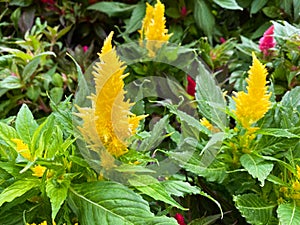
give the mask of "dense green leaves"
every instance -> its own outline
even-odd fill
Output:
[[[277,204],[267,202],[256,194],[246,194],[242,195],[234,196],[233,200],[235,201],[236,206],[242,214],[246,219],[248,223],[253,224],[268,224],[268,223],[272,218],[273,217],[272,213],[273,209]]]
[[[143,175],[139,175],[141,176],[136,176],[130,179],[129,178],[129,183],[138,190],[142,193],[147,195],[151,197],[156,200],[162,201],[173,206],[183,210],[185,209],[173,199],[170,195],[171,193],[166,192],[165,188],[164,187],[158,180],[151,176]]]
[[[85,225],[95,224],[108,225],[114,224],[123,225],[142,225],[146,224],[153,225],[151,224],[164,225],[176,225],[177,223],[174,219],[168,218],[164,216],[156,217],[151,213],[147,202],[141,198],[141,196],[135,193],[127,187],[115,182],[104,181],[104,182],[99,181],[97,182],[85,183],[74,186],[71,190],[69,201],[79,218],[80,224]]]
[[[205,68],[201,62],[199,62],[198,72],[198,76],[196,78],[196,98],[198,105],[199,112],[206,118],[214,124],[217,125],[222,131],[226,127],[228,123],[227,118],[225,111],[226,105],[222,92],[219,86],[216,85],[216,81],[212,75]]]
[[[25,179],[23,180],[19,180],[15,182],[4,190],[0,195],[0,207],[6,202],[10,202],[14,200],[16,198],[21,196],[31,189],[40,185],[40,183],[38,179]]]
[[[290,203],[280,204],[278,207],[277,212],[279,220],[282,225],[296,225],[300,224],[300,208],[298,205],[297,207],[296,201],[294,201]]]
[[[264,186],[264,182],[268,175],[269,175],[273,168],[273,163],[266,161],[262,158],[252,154],[244,154],[240,159],[242,165],[248,172],[254,178],[259,178],[257,179],[261,182],[261,186]]]
[[[70,184],[70,180],[69,179],[59,180],[52,178],[53,179],[49,179],[46,184],[46,191],[51,203],[52,215],[52,219],[55,219],[56,216],[63,203],[67,197],[68,192]]]

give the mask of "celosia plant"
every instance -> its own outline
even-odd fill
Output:
[[[157,2],[154,7],[147,3],[146,14],[143,20],[141,30],[139,30],[141,44],[145,39],[146,43],[146,47],[149,52],[149,54],[152,58],[155,54],[155,50],[156,52],[162,45],[168,41],[171,35],[172,34],[168,34],[168,30],[165,25],[166,21],[165,16],[164,18],[165,6],[159,1],[161,0],[157,0]]]
[[[127,146],[127,139],[135,133],[140,120],[146,116],[137,116],[130,112],[130,108],[133,104],[129,103],[129,100],[125,101],[124,81],[122,80],[129,74],[123,74],[126,67],[123,62],[119,60],[115,48],[112,47],[112,39],[113,33],[112,31],[105,41],[100,54],[99,55],[100,62],[95,64],[93,73],[96,86],[96,93],[89,96],[92,102],[92,108],[82,108],[78,107],[79,112],[77,115],[83,119],[83,124],[79,128],[85,139],[94,150],[103,147],[113,156],[118,157],[124,154],[128,151]]]

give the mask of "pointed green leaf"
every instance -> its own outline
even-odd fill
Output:
[[[130,33],[134,32],[140,28],[141,28],[143,18],[145,15],[145,6],[146,6],[144,2],[140,2],[140,3],[136,5],[136,7],[133,11],[128,23],[126,24],[126,28],[125,32],[130,34]]]
[[[239,6],[235,0],[212,0],[221,7],[226,9],[237,10],[243,10],[243,8]]]
[[[69,203],[79,218],[80,225],[100,224],[103,225],[110,225],[112,224],[121,225],[178,225],[175,219],[163,216],[159,217],[155,217],[153,213],[151,213],[148,203],[137,194],[131,190],[129,188],[118,183],[106,181],[100,181],[96,182],[93,182],[76,185],[71,189]]]
[[[175,207],[180,209],[185,210],[180,204],[175,201],[165,189],[165,188],[158,180],[151,176],[145,175],[141,175],[139,176],[135,176],[129,179],[128,181],[130,185],[131,185],[144,194],[145,194],[151,197],[156,200],[162,201]]]
[[[172,195],[180,197],[184,197],[184,195],[189,194],[199,194],[201,190],[197,187],[196,186],[192,186],[187,182],[180,181],[176,180],[168,180],[161,182],[161,183],[169,194]]]
[[[17,115],[16,122],[16,130],[19,136],[25,143],[30,144],[31,142],[32,137],[34,133],[34,132],[38,126],[37,122],[35,121],[33,116],[31,112],[26,104],[23,104]]]
[[[210,121],[214,124],[218,126],[222,131],[227,127],[228,121],[226,113],[225,114],[226,104],[222,92],[220,88],[217,84],[212,74],[207,71],[201,62],[199,62],[198,73],[196,77],[196,93],[195,97],[198,104],[198,109],[201,114]]]
[[[69,188],[71,183],[69,179],[65,179],[59,182],[53,178],[48,180],[47,179],[46,188],[46,192],[48,197],[49,197],[51,204],[52,213],[51,215],[53,220],[54,220],[64,201],[66,200],[68,193]]]
[[[293,138],[300,138],[300,136],[296,135],[292,133],[287,129],[271,128],[262,128],[255,132],[258,134],[260,134],[270,136],[276,137]]]
[[[240,159],[240,161],[242,165],[248,172],[253,178],[259,178],[257,179],[261,182],[261,186],[264,186],[264,182],[265,180],[272,170],[274,165],[273,164],[273,163],[266,161],[262,158],[255,155],[249,154],[244,154]]]
[[[143,140],[140,144],[138,148],[138,150],[143,151],[147,151],[153,149],[158,146],[165,137],[166,127],[169,121],[169,117],[170,116],[166,115],[157,122],[153,127],[153,128],[150,133],[151,133],[151,135]]]
[[[285,225],[299,225],[300,223],[300,206],[297,206],[296,201],[291,202],[293,203],[288,203],[279,205],[277,212],[280,223],[280,224]]]
[[[273,213],[273,208],[277,206],[277,204],[275,203],[269,203],[255,194],[246,194],[242,195],[234,196],[233,199],[235,202],[236,206],[241,213],[243,217],[245,217],[248,223],[253,224],[268,224],[268,222],[272,219]]]
[[[199,28],[203,30],[204,34],[208,36],[209,40],[212,41],[212,37],[214,32],[215,23],[215,19],[212,13],[212,11],[209,7],[206,1],[202,0],[197,0],[195,1],[194,14],[194,18],[196,23]]]
[[[36,187],[40,185],[40,183],[38,179],[26,179],[22,180],[19,180],[15,182],[4,190],[0,195],[0,207],[6,202],[10,202],[14,200],[16,198],[21,196],[31,189]]]

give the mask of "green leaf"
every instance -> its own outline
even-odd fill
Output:
[[[251,4],[250,14],[254,14],[256,13],[264,7],[264,5],[269,1],[267,0],[253,0],[253,2]]]
[[[21,196],[27,192],[28,191],[40,185],[40,183],[38,179],[26,179],[22,180],[19,180],[15,182],[4,190],[0,195],[0,207],[6,202],[10,202],[14,200],[16,198]]]
[[[184,195],[189,194],[200,194],[200,190],[199,188],[195,186],[191,186],[188,182],[186,182],[175,180],[165,180],[167,181],[162,181],[161,183],[169,194],[172,195],[180,197],[184,197]]]
[[[82,70],[80,66],[76,61],[71,55],[67,53],[67,55],[71,58],[75,65],[78,78],[78,89],[75,96],[75,105],[77,105],[81,107],[85,107],[89,106],[87,99],[87,95],[88,97],[90,95],[92,91],[89,88],[89,86],[86,80],[84,74],[83,76]],[[89,69],[93,69],[94,68],[90,66]],[[92,86],[91,84],[90,86]]]
[[[18,77],[13,76],[9,76],[7,77],[0,82],[0,88],[7,89],[17,89],[23,87],[23,85]]]
[[[175,219],[164,217],[166,216],[155,217],[153,213],[151,213],[148,203],[139,195],[128,188],[118,183],[106,181],[100,181],[96,182],[93,182],[76,185],[71,189],[69,203],[78,217],[81,225],[88,225],[93,224],[110,225],[112,224],[121,225],[178,225]]]
[[[22,7],[26,7],[30,5],[32,2],[32,0],[11,0],[10,2],[9,0],[9,5],[13,5]]]
[[[59,31],[56,36],[56,40],[60,39],[60,38],[66,34],[68,31],[69,33],[69,31],[72,27],[72,25],[70,25],[66,27]]]
[[[260,134],[270,136],[276,137],[293,138],[300,138],[300,136],[294,134],[288,131],[290,130],[286,129],[272,128],[271,128],[262,128],[255,132],[258,134]]]
[[[134,32],[140,28],[141,28],[143,18],[145,14],[145,4],[144,2],[140,2],[139,5],[138,3],[132,13],[128,23],[126,24],[126,28],[125,33],[131,34],[130,33]]]
[[[178,163],[180,167],[185,169],[195,174],[206,178],[208,181],[222,183],[227,176],[226,171],[226,164],[216,161],[208,165],[207,165],[205,161],[202,161],[198,154],[194,154],[193,156],[191,152],[185,151],[187,152],[174,152],[170,153],[170,157],[173,159]]]
[[[215,19],[206,1],[202,0],[197,0],[195,1],[194,12],[194,18],[197,25],[200,29],[202,29],[205,34],[206,35],[207,35],[211,43],[212,39],[212,37],[214,33],[215,29]]]
[[[27,144],[30,144],[32,137],[34,132],[38,126],[37,122],[35,121],[33,116],[31,112],[26,104],[23,104],[17,115],[16,122],[16,129],[17,133],[22,140]]]
[[[300,223],[300,208],[298,205],[297,207],[296,201],[291,202],[293,203],[280,204],[277,209],[278,219],[279,217],[280,224],[285,225],[299,225]]]
[[[274,165],[273,164],[273,163],[266,161],[262,158],[252,154],[244,154],[240,159],[240,161],[242,165],[248,172],[253,178],[259,178],[257,179],[261,182],[261,186],[264,186],[264,182],[265,180],[272,170]]]
[[[25,81],[29,79],[36,71],[40,63],[40,57],[35,57],[37,58],[33,58],[24,68],[22,75],[22,79]]]
[[[237,10],[243,10],[243,8],[239,6],[235,0],[213,0],[213,2],[217,4],[221,7],[226,9]]]
[[[253,224],[268,224],[268,223],[272,218],[272,214],[273,208],[277,206],[277,204],[275,203],[269,203],[255,194],[246,194],[242,195],[234,196],[233,199],[235,202],[236,206],[241,213],[243,217],[245,217],[248,223]]]
[[[11,139],[17,138],[17,136],[18,136],[16,131],[13,127],[9,126],[8,125],[1,122],[0,123],[0,139],[4,140],[8,145],[14,148],[15,147],[15,143],[14,142],[13,143]]]
[[[226,104],[222,92],[220,88],[216,83],[216,81],[212,75],[205,68],[201,62],[199,62],[198,73],[196,77],[196,93],[195,97],[198,104],[198,109],[202,115],[214,124],[218,126],[222,130],[226,129],[228,122],[226,112],[225,114]]]
[[[61,181],[55,180],[57,179],[52,178],[52,179],[47,180],[46,187],[46,192],[48,197],[49,197],[51,204],[52,213],[51,215],[53,220],[54,220],[64,201],[66,200],[68,193],[69,188],[71,183],[69,179],[65,179]]]
[[[156,200],[162,201],[172,206],[182,210],[187,210],[180,205],[180,204],[175,201],[165,189],[164,187],[158,180],[151,176],[145,175],[138,175],[140,176],[135,176],[131,178],[128,180],[129,184],[136,188],[138,190],[142,193],[151,197]]]
[[[94,10],[99,11],[105,13],[110,17],[118,16],[122,16],[123,17],[127,15],[135,9],[136,5],[132,5],[118,2],[99,2],[97,3],[92,5],[87,8],[89,10]]]
[[[206,225],[215,224],[216,220],[220,219],[221,218],[221,214],[215,214],[217,215],[213,215],[199,218],[192,221],[187,225]]]
[[[159,145],[164,138],[165,140],[165,135],[166,127],[169,121],[169,117],[170,116],[166,115],[157,122],[153,127],[153,128],[150,133],[151,135],[143,140],[140,144],[138,148],[138,150],[143,151],[149,151],[149,150],[153,149]]]
[[[64,91],[63,88],[59,87],[55,87],[51,89],[49,95],[50,93],[50,97],[52,101],[56,104],[58,104],[61,100],[63,96]]]

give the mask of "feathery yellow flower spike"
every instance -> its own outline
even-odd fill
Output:
[[[165,16],[164,18],[165,6],[159,1],[161,0],[157,0],[157,2],[154,7],[147,3],[146,12],[146,14],[143,20],[141,30],[139,30],[140,36],[140,41],[147,40],[146,47],[149,51],[149,56],[153,56],[155,55],[155,51],[161,47],[163,43],[167,42],[172,34],[168,34],[168,28],[167,30],[165,26],[166,20]]]
[[[267,71],[264,65],[260,63],[260,62],[257,58],[254,53],[252,53],[253,63],[248,72],[249,76],[246,81],[248,85],[247,88],[248,93],[242,92],[238,92],[236,97],[232,97],[236,104],[236,110],[234,111],[238,120],[244,128],[254,131],[256,128],[250,127],[257,121],[262,118],[269,109],[271,105],[270,99],[271,93],[267,93],[268,86],[266,86],[267,82],[266,79],[267,75]]]
[[[124,101],[125,92],[123,79],[129,74],[123,74],[126,67],[122,61],[120,61],[115,48],[111,45],[113,33],[112,31],[105,41],[100,54],[99,55],[100,62],[95,64],[93,73],[96,87],[96,93],[89,96],[92,102],[92,108],[78,108],[79,112],[77,115],[83,119],[82,127],[78,127],[86,140],[91,146],[93,150],[103,146],[111,155],[118,157],[128,152],[126,140],[136,132],[136,129],[140,120],[146,116],[137,116],[130,112],[130,107],[133,105],[128,101]]]

